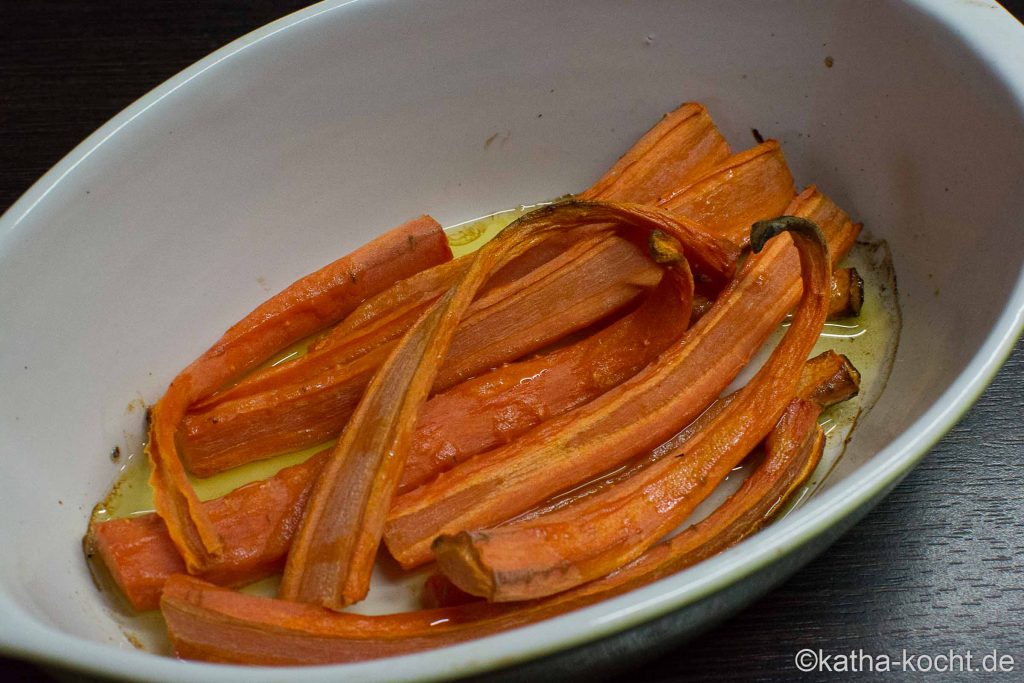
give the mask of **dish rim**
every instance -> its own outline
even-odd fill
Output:
[[[478,674],[563,651],[637,626],[700,600],[737,583],[804,546],[879,497],[898,482],[965,413],[993,379],[1024,329],[1024,276],[1020,274],[1002,312],[978,350],[954,381],[910,427],[830,490],[811,498],[799,509],[739,545],[693,567],[629,593],[537,624],[452,646],[398,657],[331,666],[268,668],[197,663],[119,648],[74,636],[40,623],[6,595],[0,592],[0,653],[104,676],[175,680],[187,675],[213,681],[301,679],[312,681],[334,680],[341,671],[356,677],[419,681]],[[216,65],[277,34],[356,3],[369,4],[371,0],[325,0],[256,29],[208,55],[139,98],[90,135],[47,172],[0,217],[0,255],[23,233],[18,228],[54,190],[98,149],[160,102]],[[1024,120],[1024,34],[1024,27],[1002,7],[982,16],[964,3],[946,3],[941,0],[903,0],[908,7],[925,14],[956,34],[1004,86]],[[990,39],[993,30],[1015,32],[1022,39],[1001,43]],[[484,646],[490,654],[476,654]]]

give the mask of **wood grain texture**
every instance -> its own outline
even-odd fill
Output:
[[[1024,491],[1018,478],[1024,443],[1024,342],[1019,341],[1006,365],[972,410],[884,502],[830,549],[779,588],[721,626],[651,662],[635,661],[621,680],[673,681],[710,678],[728,680],[789,680],[797,676],[792,657],[803,647],[836,654],[862,648],[865,653],[899,655],[902,648],[921,655],[970,650],[980,656],[994,649],[1014,657],[1017,681],[1024,669]],[[51,166],[102,123],[162,81],[228,41],[308,3],[276,0],[207,0],[195,4],[170,0],[22,0],[0,2],[0,208],[5,209]],[[43,671],[23,662],[0,658],[0,673],[13,680],[48,680]],[[1024,0],[1005,3],[1019,17],[1024,15]]]

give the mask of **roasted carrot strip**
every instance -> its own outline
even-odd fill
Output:
[[[202,504],[226,542],[226,551],[202,578],[220,585],[242,585],[280,571],[311,486],[327,456],[322,453],[301,464],[284,469],[269,479],[239,488],[223,497]],[[163,585],[171,575],[185,571],[184,564],[159,516],[150,514],[100,523],[95,526],[94,541],[97,552],[122,591],[137,611],[156,608]],[[846,358],[833,352],[826,352],[806,362],[803,369],[797,395],[824,408],[855,395],[860,382],[856,371]],[[669,450],[678,447],[693,429],[689,428],[665,445]],[[429,457],[414,449],[405,467],[413,467],[413,456]],[[563,508],[566,501],[556,500],[547,511]],[[706,411],[695,425],[721,405],[721,400]],[[604,485],[610,485],[631,472],[627,471]],[[438,396],[428,401],[423,412],[429,412],[431,404]],[[576,499],[588,494],[586,489],[575,493]],[[419,425],[416,434],[423,433]]]
[[[782,214],[795,195],[794,181],[777,141],[771,140],[743,152],[733,155],[698,180],[659,199],[658,206],[688,217],[707,227],[715,234],[725,238],[738,245],[745,246],[749,243],[749,226],[754,222]]]
[[[399,494],[413,489],[472,456],[513,440],[541,422],[561,414],[592,399],[631,376],[653,359],[685,331],[692,303],[667,279],[638,309],[578,342],[533,359],[507,365],[456,386],[431,398],[425,405],[418,418],[414,443],[402,475]]]
[[[280,572],[313,483],[327,457],[327,451],[322,451],[302,463],[283,469],[270,478],[243,486],[219,498],[200,503],[225,543],[225,549],[200,576],[216,584],[230,586],[243,585]],[[96,551],[117,585],[135,609],[142,611],[156,608],[165,582],[171,575],[187,571],[184,562],[170,538],[164,521],[156,513],[141,516],[107,521],[95,525],[92,537]]]
[[[282,598],[340,608],[362,599],[369,589],[369,578],[385,518],[408,451],[412,421],[433,384],[442,356],[456,329],[458,318],[471,301],[471,297],[457,297],[458,289],[454,288],[429,309],[395,347],[371,381],[317,481],[290,549],[280,589]]]
[[[153,408],[147,452],[152,468],[150,483],[154,491],[155,508],[167,523],[171,536],[184,558],[189,571],[201,571],[223,549],[222,539],[200,506],[179,458],[175,441],[176,431],[189,406],[278,350],[340,320],[365,298],[426,267],[450,259],[452,255],[440,225],[426,215],[389,232],[348,255],[297,281],[261,305],[227,331],[217,343],[175,377],[165,394]]]
[[[708,427],[740,394],[736,391],[715,402],[678,434],[634,462],[586,485],[555,497],[541,505],[516,518],[517,522],[537,519],[575,504],[588,497],[603,492],[621,482],[625,481],[663,457],[684,447],[687,441]],[[846,356],[828,350],[808,360],[802,368],[796,394],[797,398],[813,403],[823,410],[857,395],[860,387],[860,374]]]
[[[530,248],[548,234],[583,225],[616,225],[632,233],[648,235],[658,229],[679,241],[685,256],[708,270],[713,277],[725,277],[733,266],[729,254],[703,233],[669,214],[640,207],[590,202],[570,201],[536,210],[514,222],[478,252],[466,274],[420,320],[399,343],[372,380],[316,484],[289,554],[281,586],[281,597],[339,608],[363,598],[368,590],[370,572],[409,447],[417,413],[427,397],[460,321],[490,274]],[[665,271],[692,291],[692,277],[685,259]]]
[[[547,596],[598,578],[635,559],[681,522],[771,430],[797,390],[801,368],[817,340],[827,316],[831,267],[827,243],[816,224],[801,218],[787,217],[754,224],[750,237],[755,254],[774,236],[787,230],[800,254],[803,294],[791,326],[764,366],[710,425],[692,437],[677,451],[615,486],[564,509],[533,520],[439,537],[432,546],[439,567],[461,590],[496,601],[524,600]]]
[[[735,493],[708,517],[684,530],[670,540],[654,546],[635,561],[599,580],[563,594],[554,596],[554,600],[577,593],[589,593],[600,586],[619,585],[618,593],[629,587],[634,587],[662,578],[710,557],[735,544],[764,525],[791,495],[811,474],[817,466],[825,444],[824,431],[815,423],[823,407],[817,402],[796,398],[789,405],[777,424],[765,439],[763,460]],[[425,580],[422,600],[424,608],[430,609],[468,604],[483,599],[462,590],[441,573],[434,573]],[[809,372],[806,366],[801,383]]]
[[[761,469],[776,467],[780,452],[793,445],[788,439],[804,439],[811,430],[803,423],[795,420],[791,414],[798,410],[805,420],[815,420],[823,410],[857,395],[860,383],[860,374],[846,356],[828,350],[807,361],[803,366],[794,400],[764,443],[769,455]],[[707,427],[740,395],[735,391],[714,404],[678,435],[629,467],[551,501],[517,518],[516,522],[532,520],[579,503],[583,499],[601,493],[630,478],[665,455],[675,452],[690,439]],[[464,591],[442,574],[436,573],[429,576],[424,586],[423,606],[427,608],[452,606],[467,603],[480,598]],[[762,518],[766,520],[767,512],[777,504],[782,496],[765,493],[759,476],[749,479],[730,501],[745,496],[750,498],[750,507],[760,495],[764,500]],[[699,534],[701,548],[696,559],[703,559],[738,541],[727,533],[710,537]],[[815,456],[806,475],[815,467],[819,456]],[[683,534],[695,534],[695,526]],[[758,527],[750,525],[748,533],[752,533]],[[728,510],[730,505],[724,505],[719,512]],[[687,565],[674,565],[674,571]],[[824,443],[823,434],[817,455]],[[657,546],[647,554],[656,554]],[[681,538],[675,543],[683,543],[685,539]]]
[[[176,655],[180,658],[222,663],[280,666],[350,662],[414,652],[466,640],[500,630],[502,625],[480,621],[495,614],[496,607],[512,614],[512,606],[477,603],[460,607],[381,616],[366,616],[348,612],[338,612],[313,605],[246,595],[215,586],[195,578],[179,574],[168,580],[161,601],[161,608]]]
[[[713,308],[657,360],[629,380],[583,406],[541,424],[512,443],[477,456],[395,500],[384,539],[393,556],[407,569],[431,560],[430,543],[441,534],[489,527],[521,514],[555,494],[586,481],[657,446],[702,412],[728,385],[800,298],[800,257],[785,234],[746,264],[741,275],[719,296]],[[823,227],[835,258],[840,258],[853,242],[858,229],[843,212],[817,191],[809,189],[791,203],[791,213],[814,220]]]
[[[441,391],[469,377],[538,349],[571,332],[585,328],[625,306],[660,280],[661,272],[635,245],[617,236],[596,235],[573,246],[558,262],[562,265],[511,294],[506,287],[492,293],[506,292],[505,298],[488,294],[475,303],[460,325],[445,364],[435,382],[434,390]],[[309,375],[309,363],[296,378],[288,377],[283,386],[225,401],[185,419],[179,436],[183,458],[193,473],[203,476],[255,459],[317,444],[338,434],[346,424],[370,377],[394,346],[395,342],[380,343],[346,363],[319,362],[321,357],[337,352],[350,353],[350,347],[338,345],[318,356],[319,372]],[[577,291],[580,297],[566,303],[564,291]],[[278,368],[283,375],[291,372],[285,364]]]
[[[663,194],[699,176],[728,157],[730,148],[715,127],[705,108],[701,104],[687,103],[666,115],[651,129],[594,184],[579,196],[584,199],[600,199],[619,202],[652,203]]]
[[[259,306],[241,321],[230,328],[217,343],[181,373],[176,380],[189,381],[192,401],[204,397],[229,379],[250,368],[278,350],[342,319],[365,299],[426,268],[450,260],[451,252],[441,226],[429,216],[423,216],[384,234],[348,255],[300,279]]]
[[[803,483],[807,481],[818,465],[825,445],[825,435],[816,422],[822,407],[814,402],[794,398],[765,441],[765,455],[762,462],[734,494],[708,517],[668,540],[657,544],[634,561],[604,578],[563,594],[569,598],[580,593],[608,597],[663,578],[710,557],[741,541],[764,526]]]
[[[525,603],[477,603],[384,616],[365,616],[236,593],[181,574],[170,578],[160,605],[176,655],[183,658],[226,663],[275,665],[300,665],[348,662],[404,654],[453,644],[557,616],[657,580],[693,564],[727,546],[733,545],[760,528],[813,470],[820,457],[823,437],[810,413],[802,411],[792,417],[792,406],[770,435],[765,459],[741,488],[706,519],[653,548],[632,563],[609,576],[555,596]]]

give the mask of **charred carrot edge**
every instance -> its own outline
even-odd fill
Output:
[[[504,443],[508,443],[538,424],[586,402],[625,380],[651,361],[686,330],[692,304],[671,280],[663,280],[656,291],[647,296],[639,308],[580,341],[541,356],[500,367],[434,396],[427,402],[418,417],[413,445],[403,472],[398,492],[404,493],[430,480],[459,462]]]
[[[855,268],[844,268],[834,271],[831,287],[829,310],[829,319],[840,319],[859,316],[863,304],[864,290],[864,284],[863,280]]]
[[[770,238],[787,231],[796,246],[800,257],[803,293],[792,324],[763,367],[711,424],[692,437],[679,451],[652,464],[614,487],[539,519],[491,528],[441,535],[431,546],[441,571],[464,591],[500,602],[541,598],[598,578],[635,559],[666,533],[683,522],[690,513],[773,428],[797,389],[802,367],[817,340],[827,317],[831,263],[826,239],[816,224],[803,218],[787,216],[754,224],[751,233],[752,250],[759,253]]]
[[[437,392],[501,363],[511,361],[568,334],[592,324],[630,303],[660,280],[662,272],[631,243],[615,236],[597,235],[580,241],[555,260],[561,264],[530,285],[509,293],[503,300],[486,295],[474,304],[461,323],[433,389]],[[179,434],[182,456],[191,471],[201,477],[257,458],[314,445],[340,433],[373,373],[396,343],[387,341],[346,363],[325,365],[320,371],[309,375],[308,363],[298,381],[250,396],[223,402],[205,411],[186,416]],[[575,290],[581,294],[577,300],[566,302],[562,293]]]
[[[848,358],[831,350],[827,350],[809,361],[805,366],[800,378],[796,394],[797,397],[817,404],[823,410],[858,395],[861,382],[860,373]]]
[[[698,177],[706,170],[724,160],[730,153],[728,145],[718,131],[704,107],[695,103],[686,103],[665,116],[636,143],[596,182],[579,196],[583,199],[601,199],[620,202],[647,203],[655,201],[658,197],[693,178]]]
[[[784,235],[770,243],[765,251],[747,260],[742,272],[718,298],[712,308],[675,344],[635,376],[583,406],[541,424],[512,443],[476,456],[396,500],[385,531],[385,542],[392,555],[407,569],[432,560],[431,544],[438,535],[489,527],[520,515],[555,494],[582,483],[664,442],[720,395],[801,297],[800,260],[790,238]],[[824,227],[837,260],[851,247],[858,229],[838,207],[811,187],[792,202],[791,212],[814,220]]]
[[[168,582],[160,605],[176,655],[183,658],[214,662],[263,665],[305,665],[349,662],[397,655],[450,645],[560,615],[663,578],[747,537],[763,525],[818,464],[824,439],[814,420],[792,420],[790,437],[775,439],[764,461],[734,494],[708,518],[649,550],[636,561],[607,577],[550,598],[520,604],[479,602],[393,615],[371,616],[335,612],[312,606],[239,594],[184,575],[175,575]]]
[[[684,215],[704,225],[716,234],[742,247],[749,245],[749,226],[754,222],[782,214],[795,195],[794,181],[779,145],[775,140],[769,140],[753,148],[733,155],[699,179],[660,198],[656,204],[660,207]]]
[[[242,585],[280,571],[313,481],[326,458],[324,451],[303,463],[284,469],[269,479],[239,488],[218,499],[202,503],[226,542],[226,552],[202,577],[219,585]],[[101,560],[134,608],[141,611],[156,608],[164,583],[172,575],[186,569],[159,516],[150,515],[101,522],[95,526],[94,544]],[[844,356],[827,351],[804,364],[797,395],[825,408],[855,395],[860,376]],[[671,450],[683,442],[677,437],[667,444]],[[703,414],[711,414],[720,401]],[[264,524],[269,524],[273,531],[267,533]]]
[[[276,351],[341,319],[363,299],[426,267],[452,258],[442,227],[430,217],[423,216],[392,230],[350,254],[299,280],[261,305],[227,331],[217,343],[180,373],[171,383],[166,393],[153,408],[147,452],[152,467],[151,482],[156,510],[166,520],[170,534],[191,572],[201,571],[223,550],[223,541],[201,507],[188,479],[178,455],[175,436],[179,423],[192,403],[215,390],[231,378],[260,362]]]
[[[460,321],[489,274],[535,245],[546,235],[582,225],[613,225],[628,232],[648,234],[658,228],[679,241],[685,255],[717,277],[728,277],[724,271],[734,268],[728,253],[688,224],[665,213],[640,207],[596,202],[569,201],[538,209],[516,220],[476,254],[471,266],[458,283],[435,304],[399,343],[372,380],[316,484],[287,560],[279,594],[286,599],[339,608],[361,599],[368,590],[370,573],[383,531],[384,523],[408,453],[417,413],[428,395]],[[685,259],[666,269],[667,276],[676,278],[685,289],[692,290],[692,277]]]

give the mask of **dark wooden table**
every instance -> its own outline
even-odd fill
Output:
[[[1014,673],[1002,679],[1024,680],[1024,489],[1017,478],[1024,444],[1024,342],[1019,341],[1008,361],[978,403],[893,494],[828,551],[771,594],[712,631],[652,662],[637,660],[623,680],[680,680],[693,678],[787,680],[797,675],[793,656],[804,647],[833,654],[861,651],[870,655],[907,653],[933,656],[970,650],[977,660],[995,650],[1014,659]],[[101,124],[157,84],[232,39],[308,3],[301,0],[206,0],[200,3],[169,0],[4,0],[0,5],[0,201],[4,210],[54,163]],[[0,658],[0,676],[7,680],[48,680],[31,664]],[[1024,16],[1024,0],[1005,3],[1019,17]]]

